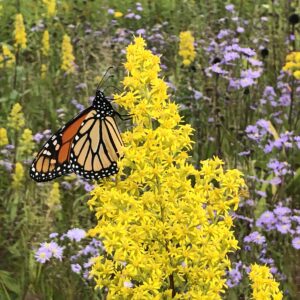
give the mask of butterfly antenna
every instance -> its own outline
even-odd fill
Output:
[[[107,74],[110,70],[110,69],[114,68],[112,66],[108,68],[105,72],[105,73],[100,81],[97,86],[97,91],[101,85]],[[108,78],[112,76],[114,75],[110,75]]]

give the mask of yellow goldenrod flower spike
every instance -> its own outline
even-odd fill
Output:
[[[22,156],[25,155],[31,155],[34,148],[34,143],[33,139],[32,132],[30,129],[26,128],[23,132],[21,136],[19,145],[18,150],[18,154]]]
[[[43,2],[45,5],[47,9],[47,13],[48,17],[52,17],[55,16],[56,12],[56,0],[43,0]]]
[[[258,300],[266,299],[271,300],[279,300],[283,299],[283,295],[279,288],[279,283],[276,282],[270,272],[270,269],[266,266],[262,266],[255,264],[251,265],[251,270],[249,274],[249,277],[252,283],[253,299]]]
[[[232,229],[233,224],[229,211],[235,209],[239,201],[240,192],[245,185],[239,170],[224,170],[222,161],[218,158],[202,161],[202,168],[198,171],[188,161],[188,152],[192,145],[191,137],[192,129],[190,125],[182,123],[178,110],[178,106],[169,99],[166,83],[159,77],[160,59],[147,50],[145,42],[142,38],[135,38],[135,42],[127,47],[125,67],[129,75],[124,79],[125,91],[113,99],[133,115],[134,128],[122,134],[125,145],[123,159],[117,163],[120,170],[113,180],[107,179],[103,181],[94,190],[88,204],[96,212],[97,224],[87,234],[102,238],[107,255],[96,258],[91,273],[98,288],[108,287],[108,299],[171,299],[176,292],[175,299],[221,299],[220,293],[226,288],[225,270],[231,265],[227,255],[238,248]]]
[[[25,124],[25,120],[24,115],[22,111],[22,106],[18,103],[16,103],[13,107],[9,115],[8,120],[8,127],[13,129],[16,130],[20,130]]]
[[[62,60],[61,69],[65,71],[67,73],[74,73],[75,69],[75,58],[73,54],[73,46],[72,46],[70,37],[66,34],[63,36],[62,49]]]
[[[42,64],[41,67],[41,78],[44,79],[46,78],[47,70],[48,70],[48,66],[46,64]]]
[[[4,128],[0,128],[0,146],[4,146],[8,144],[7,130]]]
[[[0,54],[0,67],[5,67],[3,66],[9,67],[13,66],[15,62],[15,55],[11,52],[9,46],[5,44],[3,44],[2,47],[2,54]]]
[[[21,187],[22,187],[24,179],[24,170],[23,165],[19,162],[17,162],[15,166],[15,170],[12,176],[13,179],[12,184],[13,188],[18,189]]]
[[[60,196],[59,183],[55,182],[56,183],[53,183],[49,196],[46,203],[49,208],[50,211],[56,211],[60,209]]]
[[[48,56],[49,54],[50,49],[49,34],[48,30],[45,30],[43,34],[42,41],[42,53],[44,56]]]
[[[298,81],[300,78],[300,52],[290,52],[286,57],[286,62],[284,66],[283,67],[283,71],[288,72],[290,72]]]
[[[15,42],[15,46],[24,49],[26,48],[27,39],[25,27],[22,14],[17,14],[15,18],[15,27],[14,34]]]
[[[194,61],[196,54],[194,47],[194,38],[191,32],[192,31],[185,31],[180,33],[179,56],[180,55],[183,59],[183,64],[184,66],[188,66]]]

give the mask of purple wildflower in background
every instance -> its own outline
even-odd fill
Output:
[[[286,162],[281,162],[276,159],[270,159],[269,164],[268,162],[267,167],[273,171],[276,176],[282,176],[287,174],[290,173],[289,166],[290,165]]]
[[[286,223],[284,224],[276,224],[276,227],[277,231],[278,231],[283,234],[286,234],[290,232],[291,228],[291,224],[290,223]]]
[[[243,276],[240,270],[242,266],[242,262],[237,262],[239,263],[235,263],[235,264],[234,268],[233,268],[227,272],[227,279],[226,284],[230,287],[234,287],[238,285],[241,281]]]
[[[300,237],[297,237],[293,239],[292,242],[292,246],[297,250],[299,250],[300,248]]]
[[[256,224],[257,227],[262,227],[266,230],[269,231],[273,229],[276,222],[276,219],[274,213],[270,211],[266,211],[257,219]]]
[[[75,241],[78,242],[83,239],[86,235],[86,234],[85,230],[77,228],[74,228],[67,231],[66,235],[71,241]]]
[[[38,132],[39,133],[37,133],[33,136],[33,140],[38,143],[44,138],[44,135]]]
[[[255,231],[248,235],[249,236],[244,237],[244,242],[246,243],[250,243],[252,242],[256,244],[261,245],[265,243],[266,242],[266,238],[263,235],[256,231]]]
[[[79,274],[81,272],[82,268],[79,264],[71,264],[71,268],[73,272]]]
[[[54,232],[50,234],[49,233],[49,238],[52,238],[50,239],[57,237],[58,235],[58,233]]]
[[[227,4],[225,7],[226,10],[230,12],[233,12],[234,10],[234,5],[232,4]]]
[[[229,51],[230,52],[226,52],[224,55],[224,58],[225,62],[229,62],[240,58],[240,56],[237,52]]]
[[[273,211],[276,215],[280,217],[281,216],[283,216],[291,213],[291,209],[289,207],[285,207],[280,205],[278,205]]]
[[[38,249],[35,253],[35,257],[36,261],[43,264],[47,261],[49,261],[52,256],[52,254],[49,249],[42,247]]]

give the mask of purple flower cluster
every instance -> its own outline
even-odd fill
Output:
[[[64,247],[59,246],[56,242],[52,241],[48,243],[48,242],[41,243],[39,248],[38,249],[35,253],[35,257],[37,261],[38,262],[44,264],[47,260],[48,262],[51,258],[55,258],[61,261],[62,259]]]
[[[41,243],[39,248],[35,252],[35,257],[37,262],[44,264],[54,258],[59,259],[57,260],[62,261],[63,257],[64,249],[66,249],[65,253],[69,253],[64,257],[64,261],[70,260],[70,267],[73,272],[78,274],[82,274],[85,279],[90,279],[90,269],[93,264],[94,258],[99,256],[104,250],[102,242],[93,238],[94,239],[87,239],[85,230],[78,228],[74,228],[69,230],[65,233],[60,236],[58,233],[54,232],[49,235],[50,240],[52,241],[48,242]],[[69,241],[75,242],[71,244]]]
[[[291,245],[297,250],[297,242],[300,237],[300,212],[297,210],[293,210],[286,206],[278,205],[271,211],[266,211],[258,218],[256,222],[256,226],[268,232],[271,231],[276,231],[281,234],[287,236],[291,236],[293,240]]]

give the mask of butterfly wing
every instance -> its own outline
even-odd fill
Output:
[[[97,179],[110,176],[118,172],[117,164],[116,162],[121,156],[121,149],[123,145],[119,130],[113,116],[100,116],[95,109],[89,113],[94,116],[83,121],[72,143],[72,146],[70,158],[70,163],[74,172],[88,179]]]
[[[70,163],[70,153],[72,142],[80,127],[83,121],[87,119],[92,108],[91,107],[86,109],[60,129],[44,144],[42,148],[37,155],[32,164],[30,170],[30,174],[31,178],[38,182],[42,182],[49,181],[55,178],[63,175],[72,172],[72,169]]]

